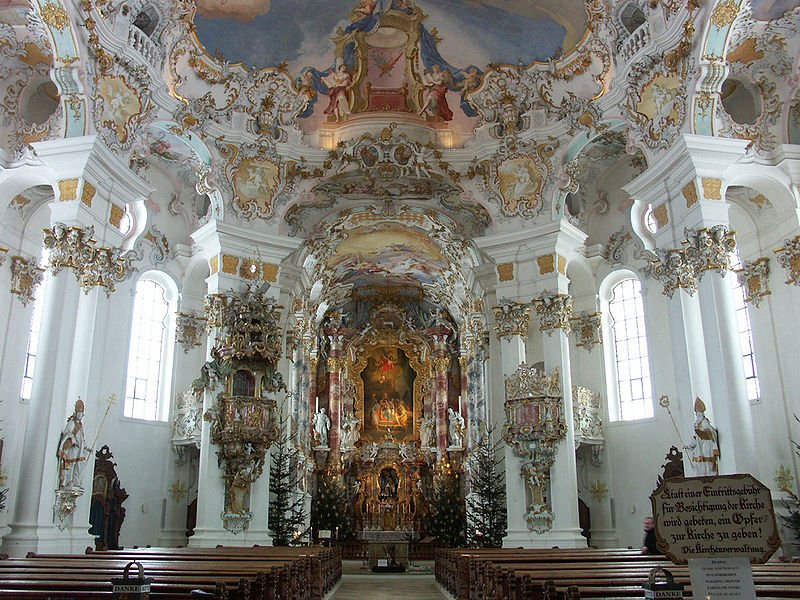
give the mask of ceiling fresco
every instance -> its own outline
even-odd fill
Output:
[[[328,261],[329,266],[335,269],[335,279],[343,284],[363,285],[380,283],[386,285],[410,285],[415,286],[432,283],[438,272],[447,266],[447,262],[440,249],[425,233],[395,222],[382,222],[365,226],[356,227],[348,232],[348,236],[337,248],[335,253]]]
[[[308,133],[323,123],[343,121],[353,114],[392,111],[420,116],[428,122],[446,124],[453,122],[457,129],[472,130],[478,115],[468,96],[481,86],[482,75],[491,64],[528,64],[545,61],[561,54],[565,45],[578,42],[586,28],[586,13],[580,2],[575,2],[577,18],[559,23],[539,7],[527,2],[428,0],[417,3],[410,0],[364,0],[360,2],[320,0],[215,0],[199,1],[193,21],[198,44],[217,59],[255,69],[286,68],[294,80],[295,87],[308,101],[299,118],[310,121],[302,127]],[[578,22],[577,30],[569,24]]]
[[[755,20],[768,21],[776,19],[780,17],[788,11],[800,6],[800,0],[750,0],[751,14]]]

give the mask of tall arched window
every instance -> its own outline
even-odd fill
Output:
[[[139,280],[136,286],[128,360],[124,409],[124,416],[133,418],[149,420],[167,420],[168,416],[173,340],[175,303],[174,296],[167,287],[149,274]]]
[[[760,388],[757,369],[756,365],[751,323],[746,298],[746,293],[736,274],[731,279],[733,290],[734,305],[736,313],[742,357],[748,400],[753,403],[760,402]],[[738,252],[732,252],[731,257],[731,269],[741,269],[741,263]]]
[[[638,279],[630,277],[619,281],[611,287],[607,307],[609,317],[607,322],[609,327],[608,338],[611,343],[607,349],[607,358],[613,367],[608,370],[610,378],[614,383],[610,387],[610,398],[616,393],[616,399],[609,411],[611,420],[633,420],[653,417],[652,387],[649,365],[649,354],[645,324],[641,285]]]
[[[20,393],[20,397],[22,401],[29,401],[31,397],[33,380],[34,376],[39,343],[43,309],[44,293],[50,277],[50,272],[46,271],[44,279],[40,285],[36,287],[34,293],[33,306],[23,376]],[[47,259],[46,256],[43,262],[46,263]]]

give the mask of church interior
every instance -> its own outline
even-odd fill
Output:
[[[254,546],[288,542],[445,541],[430,525],[444,480],[455,481],[454,493],[467,507],[460,523],[466,542],[482,535],[474,519],[474,472],[482,449],[495,444],[507,523],[500,544],[515,548],[640,548],[652,491],[666,468],[692,476],[749,473],[770,490],[776,513],[784,515],[800,480],[800,395],[798,302],[800,298],[800,14],[799,0],[349,0],[0,0],[0,551],[13,557],[32,552],[82,552],[87,548]],[[289,526],[277,526],[275,495],[283,493]]]

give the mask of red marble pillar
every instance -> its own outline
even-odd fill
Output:
[[[448,392],[449,382],[448,373],[450,365],[450,360],[445,344],[446,336],[433,335],[435,348],[433,361],[435,386],[434,408],[436,417],[436,446],[439,460],[446,460],[448,443]]]
[[[328,336],[331,346],[328,361],[329,393],[329,416],[331,421],[328,444],[331,449],[331,455],[336,461],[340,445],[340,426],[344,392],[344,388],[342,376],[343,366],[342,348],[343,336],[337,333]]]

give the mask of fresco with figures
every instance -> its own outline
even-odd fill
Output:
[[[307,107],[301,115],[306,132],[325,124],[340,122],[355,114],[392,111],[414,115],[432,124],[467,130],[475,125],[476,112],[469,101],[469,94],[480,86],[483,74],[491,64],[528,64],[556,57],[579,40],[585,28],[585,10],[581,8],[574,28],[564,18],[560,24],[539,7],[519,0],[456,2],[452,0],[364,0],[360,2],[319,0],[198,0],[194,20],[198,42],[213,56],[256,69],[286,67],[294,79],[297,90],[307,98]],[[484,28],[486,22],[494,23],[491,29]]]
[[[342,284],[366,285],[375,283],[376,278],[384,285],[408,285],[415,286],[432,283],[436,273],[447,266],[447,262],[438,246],[431,239],[421,232],[394,222],[384,222],[373,225],[357,227],[348,232],[348,237],[338,247],[336,252],[329,261],[329,265],[335,269],[337,280]]]

